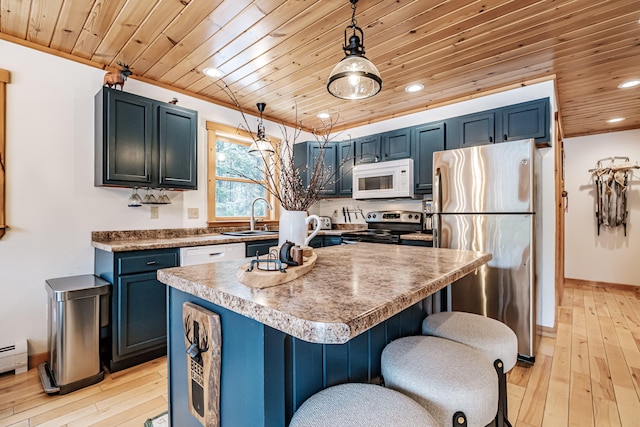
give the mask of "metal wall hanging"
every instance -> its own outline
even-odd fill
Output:
[[[596,168],[588,170],[594,175],[594,181],[596,188],[596,207],[597,231],[599,236],[601,225],[612,227],[623,226],[625,237],[628,216],[627,195],[627,190],[631,169],[638,169],[640,168],[637,164],[631,165],[628,157],[620,157],[616,156],[598,160]]]

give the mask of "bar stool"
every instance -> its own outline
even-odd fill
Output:
[[[508,420],[507,388],[506,373],[511,370],[517,361],[518,349],[517,336],[509,327],[500,321],[476,314],[461,312],[442,312],[427,316],[422,323],[422,334],[449,339],[469,346],[479,351],[492,362],[498,377],[499,391],[499,402],[494,425],[498,427],[511,426]]]
[[[417,401],[435,418],[439,425],[484,427],[494,420],[498,404],[498,381],[490,361],[479,352],[471,347],[442,338],[427,336],[409,336],[392,341],[383,349],[381,363],[382,376],[385,386],[401,392]]]
[[[288,427],[358,427],[362,426],[375,427],[401,426],[406,427],[438,427],[436,420],[420,405],[405,395],[378,385],[354,383],[348,383],[330,387],[315,394],[305,401],[295,413]]]

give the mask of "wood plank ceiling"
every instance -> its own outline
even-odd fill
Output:
[[[640,128],[640,88],[618,89],[620,82],[640,77],[640,0],[520,0],[446,1],[424,0],[359,0],[356,19],[364,31],[367,57],[379,68],[383,81],[383,91],[369,100],[347,101],[335,98],[326,91],[326,80],[334,65],[344,57],[341,47],[345,28],[351,18],[351,4],[345,0],[0,0],[0,38],[103,68],[114,67],[119,60],[133,67],[134,78],[158,84],[226,106],[232,102],[202,70],[206,67],[217,67],[244,109],[255,114],[257,102],[267,102],[265,117],[290,124],[301,120],[304,128],[320,127],[319,111],[339,116],[337,128],[347,128],[426,109],[507,87],[512,87],[555,76],[564,136],[574,136]],[[411,95],[404,90],[409,83],[423,83],[425,90]],[[608,124],[606,119],[624,117],[623,122]]]

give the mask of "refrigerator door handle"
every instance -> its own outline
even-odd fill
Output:
[[[434,211],[432,229],[434,247],[440,247],[440,216],[441,202],[440,198],[441,190],[441,176],[440,168],[436,168],[434,172],[433,197]]]

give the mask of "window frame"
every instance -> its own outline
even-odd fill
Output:
[[[207,162],[207,176],[208,180],[207,191],[207,218],[208,226],[246,226],[250,220],[250,216],[242,217],[216,217],[216,179],[220,177],[216,177],[216,145],[218,134],[226,140],[241,145],[250,146],[252,138],[250,133],[242,129],[208,121],[206,122],[208,151]],[[267,211],[267,216],[255,216],[262,219],[261,224],[272,225],[277,224],[279,219],[280,205],[276,198],[268,191],[265,197],[274,209]],[[224,180],[235,182],[251,182],[250,180],[241,178],[225,177]],[[268,137],[277,150],[281,142],[278,138]]]

